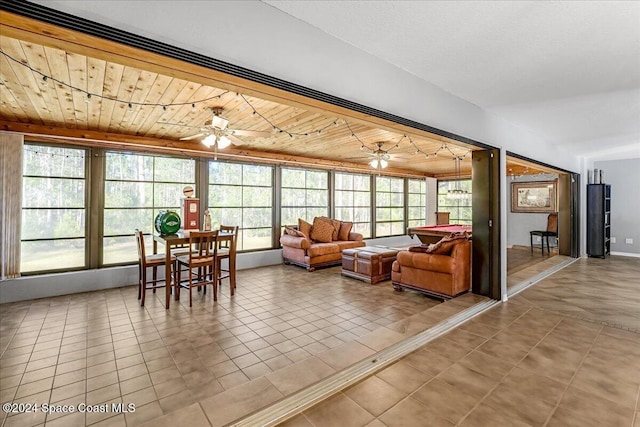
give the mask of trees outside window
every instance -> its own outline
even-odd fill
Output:
[[[382,237],[394,235],[401,235],[406,233],[404,221],[404,178],[397,178],[380,176],[376,176],[376,191],[375,195],[376,199],[376,237]]]
[[[35,145],[28,144],[24,147],[21,240],[21,272],[26,273],[42,271],[65,270],[85,267],[87,263],[86,256],[86,216],[87,211],[86,194],[86,150],[82,149]]]
[[[267,249],[273,247],[273,179],[274,167],[254,164],[209,161],[209,190],[208,194],[209,208],[214,229],[222,225],[239,226],[238,250]]]
[[[426,225],[426,181],[417,179],[408,179],[408,198],[407,202],[408,210],[407,226],[410,227],[422,226]]]
[[[137,260],[137,251],[133,234],[136,228],[142,230],[145,235],[147,245],[151,245],[151,236],[154,231],[154,219],[161,210],[174,210],[180,214],[180,205],[184,186],[189,185],[195,188],[195,160],[185,158],[165,157],[115,152],[107,152],[105,167],[103,237],[103,265],[128,262]]]
[[[310,170],[289,168],[282,167],[281,170],[281,225],[297,225],[299,217],[311,223],[316,216],[328,216],[329,212],[329,175],[327,171]]]
[[[354,222],[352,231],[360,233],[366,238],[371,238],[371,179],[370,175],[354,174],[337,172],[335,175],[335,218],[344,221]]]
[[[470,178],[463,180],[438,180],[438,203],[437,212],[450,212],[450,223],[455,224],[463,224],[472,225],[472,182]],[[458,182],[459,188],[468,192],[468,194],[461,197],[451,197],[448,190],[456,188],[456,182]]]

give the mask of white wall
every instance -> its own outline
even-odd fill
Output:
[[[640,182],[640,158],[631,159],[604,161],[595,161],[593,167],[603,170],[604,177],[604,183],[611,185],[611,237],[616,237],[616,243],[611,243],[611,252],[621,254],[634,254],[640,256],[640,192],[639,188]],[[633,244],[625,243],[625,239],[633,239]]]
[[[511,246],[513,245],[530,246],[530,231],[535,230],[545,230],[547,223],[548,213],[527,213],[511,212],[510,205],[507,210],[507,245]],[[512,180],[509,176],[507,180],[507,200],[511,201],[511,183],[516,182],[553,181],[559,177],[554,174],[549,174],[542,176],[531,177],[529,176],[517,177]],[[540,244],[540,241],[534,238],[534,245]],[[549,245],[554,245],[555,243],[552,238]]]

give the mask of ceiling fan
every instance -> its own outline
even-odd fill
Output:
[[[200,129],[198,133],[179,139],[183,141],[202,138],[202,143],[209,148],[212,147],[222,149],[226,148],[230,145],[241,145],[245,142],[236,136],[266,137],[271,135],[271,132],[265,131],[256,131],[233,129],[228,127],[229,121],[221,117],[222,107],[214,107],[212,110],[213,115],[211,120],[207,120],[203,126],[193,126],[167,122],[157,122],[160,124]]]
[[[388,167],[388,161],[392,156],[387,152],[391,150],[385,150],[382,148],[386,142],[379,141],[381,142],[376,142],[377,149],[372,149],[362,145],[361,149],[364,150],[365,148],[371,151],[365,153],[365,154],[374,158],[368,164],[373,168],[379,170]],[[350,158],[352,159],[363,158],[361,157],[357,157],[355,158]]]

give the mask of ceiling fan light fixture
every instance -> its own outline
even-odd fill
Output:
[[[208,149],[216,143],[216,139],[215,135],[209,135],[201,141]]]
[[[376,159],[371,160],[369,163],[370,166],[375,169],[382,169],[387,167],[388,166],[388,162],[386,160],[382,159],[374,158]]]
[[[211,126],[215,127],[213,128],[218,128],[222,130],[226,129],[228,125],[229,121],[219,116],[214,114],[212,120]]]
[[[218,140],[218,148],[222,149],[227,148],[230,144],[231,146],[231,140],[225,136],[221,136]]]

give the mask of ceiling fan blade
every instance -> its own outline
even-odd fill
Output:
[[[231,142],[234,145],[244,145],[245,143],[244,141],[234,136],[235,135],[228,134],[227,137]]]
[[[381,155],[380,158],[384,160],[388,160],[392,157],[387,153],[385,153]]]
[[[232,135],[240,136],[257,137],[268,137],[272,135],[272,132],[268,131],[261,131],[241,130],[237,130],[229,129],[229,133]]]
[[[181,138],[179,139],[182,141],[190,140],[195,139],[196,139],[205,135],[205,133],[199,133],[197,134]]]

